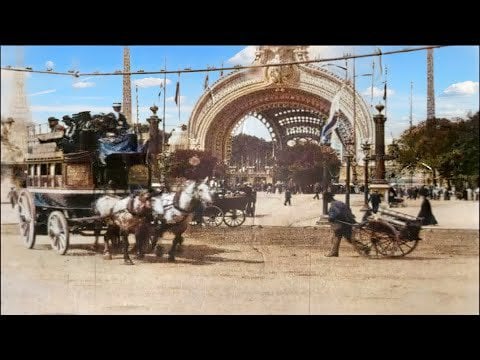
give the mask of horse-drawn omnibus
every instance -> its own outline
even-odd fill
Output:
[[[51,242],[52,248],[62,255],[67,252],[69,245],[69,234],[79,233],[83,235],[98,236],[105,226],[93,212],[93,204],[98,198],[107,194],[126,196],[137,189],[150,187],[151,173],[145,163],[145,154],[137,149],[137,139],[135,134],[108,134],[90,123],[108,121],[101,117],[91,118],[88,111],[77,115],[77,120],[86,126],[79,127],[74,137],[66,138],[63,131],[45,132],[37,131],[37,126],[28,128],[28,148],[25,160],[27,167],[26,187],[19,192],[18,203],[20,231],[25,246],[30,249],[34,247],[36,234],[47,234]],[[122,145],[121,141],[128,143],[127,147]]]

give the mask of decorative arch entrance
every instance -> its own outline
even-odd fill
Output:
[[[235,71],[219,80],[201,96],[193,110],[189,120],[189,147],[211,151],[213,155],[224,160],[229,160],[231,152],[231,134],[237,124],[246,116],[253,116],[260,120],[268,129],[276,147],[281,149],[295,141],[306,141],[319,142],[322,128],[328,116],[333,97],[340,90],[344,80],[324,69],[311,65],[285,65]],[[337,134],[344,146],[350,146],[355,135],[356,149],[350,149],[356,154],[362,139],[373,139],[374,123],[367,106],[361,96],[356,92],[356,105],[355,126],[353,122],[353,87],[349,82],[343,89],[340,99],[340,115]],[[307,46],[259,46],[253,64],[272,64],[308,60]]]

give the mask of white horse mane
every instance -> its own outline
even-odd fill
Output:
[[[200,184],[194,181],[188,181],[187,185],[184,188],[179,194],[171,192],[162,194],[162,195],[152,198],[152,206],[153,214],[164,218],[168,224],[177,223],[183,221],[185,218],[193,213],[192,204],[193,200],[199,200],[204,203],[212,202],[212,200],[209,189],[205,182],[200,183]],[[178,197],[178,203],[176,203],[175,195]]]

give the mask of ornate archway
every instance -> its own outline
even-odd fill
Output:
[[[287,65],[271,67],[238,70],[220,79],[201,96],[194,108],[189,120],[189,136],[190,146],[209,151],[215,156],[225,160],[229,159],[231,151],[231,135],[236,125],[246,116],[254,116],[266,126],[278,148],[283,148],[288,142],[301,140],[319,142],[322,128],[328,115],[333,97],[340,89],[345,80],[324,69],[311,65]],[[356,125],[353,124],[353,88],[351,84],[347,84],[341,93],[340,108],[341,115],[337,132],[342,144],[350,144],[355,136],[357,149],[352,149],[357,153],[362,139],[373,138],[374,123],[367,106],[361,96],[356,92]],[[308,56],[306,46],[259,46],[257,50],[254,64],[272,64],[306,60]]]

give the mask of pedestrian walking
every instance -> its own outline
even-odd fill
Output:
[[[291,205],[291,198],[292,196],[291,189],[287,187],[285,190],[285,199],[284,206],[288,205],[287,204],[287,202],[290,207]]]

